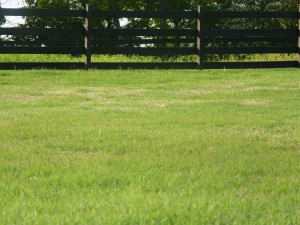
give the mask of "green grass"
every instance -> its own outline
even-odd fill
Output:
[[[191,224],[300,224],[300,69],[261,69],[257,70],[163,70],[141,71],[137,70],[95,71],[0,71],[0,225],[16,224],[28,225],[39,224]]]
[[[196,55],[184,56],[163,57],[149,56],[142,56],[134,55],[130,56],[120,55],[92,55],[92,62],[196,62]],[[82,55],[76,56],[76,57],[68,55],[44,54],[33,54],[29,55],[25,54],[0,54],[0,62],[80,62],[84,62],[84,56]],[[233,62],[237,61],[241,62],[254,61],[298,61],[298,54],[252,54],[248,55],[244,54],[242,55],[227,55],[222,58],[219,56],[211,57],[206,60],[211,61]]]
[[[196,60],[196,56],[169,57],[147,56],[147,57],[135,55],[128,56],[124,55],[92,55],[92,62],[187,62],[191,61],[192,62]],[[11,55],[5,54],[0,54],[0,62],[84,62],[84,55],[73,56],[69,55],[45,54],[30,54],[32,55],[20,54]]]
[[[233,62],[237,61],[241,62],[254,61],[252,62],[261,61],[266,61],[264,62],[273,61],[297,61],[298,59],[298,54],[248,54],[250,55],[244,54],[240,54],[242,55],[229,55],[225,56],[225,58],[217,60],[215,61],[219,61],[228,62],[226,61]]]

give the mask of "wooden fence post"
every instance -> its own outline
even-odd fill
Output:
[[[204,7],[202,6],[198,6],[198,11],[197,9],[198,14],[197,21],[197,65],[198,69],[203,69],[204,67],[205,44],[204,27]]]
[[[300,68],[300,6],[299,4],[298,15],[298,68]]]
[[[85,26],[85,69],[89,69],[90,68],[91,60],[91,52],[92,42],[91,44],[92,38],[92,5],[90,4],[86,4],[86,9]]]

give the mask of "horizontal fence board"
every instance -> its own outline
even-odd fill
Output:
[[[0,28],[0,35],[39,35],[58,36],[81,36],[85,35],[85,29],[75,28]]]
[[[0,14],[6,16],[27,16],[46,17],[84,17],[87,15],[86,14],[85,10],[79,10],[59,9],[36,9],[16,8],[1,8],[0,10]]]
[[[205,48],[205,53],[208,54],[254,54],[273,53],[298,53],[298,47],[207,47],[209,48]]]
[[[40,62],[35,63],[29,62],[18,62],[6,63],[0,62],[0,70],[14,70],[33,69],[83,69],[85,65],[84,63],[73,63],[55,62],[46,62],[48,63]]]
[[[172,55],[191,55],[196,54],[197,50],[196,48],[148,48],[138,47],[134,48],[128,47],[96,47],[91,50],[92,54],[109,54],[113,55],[118,54],[131,54],[143,56],[153,56]]]
[[[143,63],[138,62],[136,63],[91,63],[91,64],[90,68],[97,69],[196,69],[197,67],[197,63],[192,62],[188,62],[168,63],[153,63],[151,62],[147,63],[143,62]]]
[[[225,29],[215,29],[207,30],[208,29],[204,30],[204,34],[206,37],[223,36],[227,36],[225,37],[232,36],[237,36],[241,37],[252,36],[271,36],[275,37],[282,36],[292,36],[297,37],[300,30],[296,29]]]
[[[204,69],[222,69],[226,68],[231,69],[252,68],[290,68],[299,66],[297,61],[272,61],[270,62],[205,62],[203,66]]]
[[[255,11],[257,12],[251,11],[208,11],[204,13],[205,18],[247,18],[254,19],[273,18],[279,18],[294,19],[298,19],[299,17],[299,13],[295,11],[295,12],[287,12],[281,11],[283,12],[278,11],[270,12],[263,12]]]
[[[41,45],[50,46],[68,46],[83,47],[84,45],[84,41],[82,40],[74,41],[76,40],[52,40],[54,41],[48,40],[44,40],[46,41],[2,41],[0,42],[0,46],[43,46]]]
[[[196,32],[197,33],[196,29],[93,29],[91,33],[95,36],[99,35],[108,36],[196,36]]]
[[[99,10],[93,10],[92,13],[94,17],[113,18],[165,18],[188,19],[193,19],[197,18],[197,11],[121,11]],[[49,17],[85,17],[86,15],[85,10],[79,10],[57,9],[38,9],[16,8],[1,8],[0,13],[5,16],[26,16]],[[283,18],[298,19],[299,17],[298,12],[268,12],[234,11],[208,11],[204,13],[206,18]]]
[[[240,42],[253,42],[251,43],[258,42],[263,42],[282,43],[297,43],[297,37],[291,37],[293,38],[287,37],[211,37],[205,39],[205,43],[214,43],[214,42],[218,43],[223,42],[231,42],[235,43]]]
[[[185,44],[196,43],[196,39],[194,38],[190,38],[188,39],[146,39],[128,40],[94,40],[93,39],[92,44],[96,45],[97,44],[105,44],[103,45],[114,44],[116,45],[121,44],[130,44],[134,45],[147,44],[169,44],[167,43],[176,44]]]
[[[123,45],[127,44],[132,45],[153,44],[192,44],[196,43],[196,39],[148,39],[126,40],[122,39],[124,40],[92,40],[92,45]],[[68,46],[83,47],[84,45],[84,41],[82,40],[78,41],[70,40],[59,40],[55,41],[4,41],[0,42],[0,46],[43,46],[41,45],[48,46]]]
[[[82,47],[1,47],[0,50],[0,54],[83,54],[85,53],[85,49]]]
[[[193,19],[197,18],[197,12],[195,11],[121,11],[97,10],[93,10],[91,14],[95,17],[110,18],[166,18],[187,19]]]

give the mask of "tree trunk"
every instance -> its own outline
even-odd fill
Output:
[[[159,9],[160,11],[164,11],[166,10],[166,6],[167,0],[159,0]],[[166,27],[166,19],[162,18],[160,20],[160,29],[165,29]],[[162,42],[161,47],[166,47],[166,44],[163,44]],[[161,39],[163,39],[167,37],[163,37],[162,35]]]
[[[116,11],[118,10],[117,3],[116,5],[116,0],[108,0],[109,5],[111,10]],[[114,18],[113,20],[115,28],[117,29],[121,29],[120,21],[119,18]],[[121,36],[117,36],[118,41],[119,40],[123,40],[123,37]],[[119,47],[123,47],[125,45],[119,44]]]
[[[118,8],[115,0],[108,0],[109,5],[111,10],[116,11],[118,10]],[[115,28],[119,29],[121,28],[119,19],[117,18],[115,19],[114,20],[114,24]]]
[[[159,5],[160,5],[160,9],[158,10],[162,11],[165,11],[166,9],[166,0],[160,0]],[[160,19],[160,28],[163,29],[165,28],[166,23],[166,19],[162,19],[164,18]]]

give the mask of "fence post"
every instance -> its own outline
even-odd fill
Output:
[[[204,67],[205,44],[204,27],[204,7],[199,5],[197,11],[197,50],[197,68],[199,69],[203,69]]]
[[[85,26],[85,69],[89,69],[90,68],[91,60],[91,50],[92,42],[91,44],[92,38],[92,5],[90,4],[86,4],[86,9]]]
[[[300,68],[300,6],[299,4],[298,15],[298,68]]]

